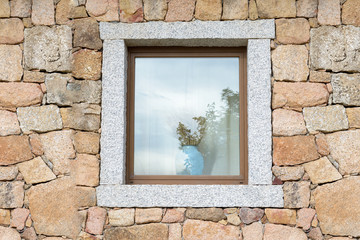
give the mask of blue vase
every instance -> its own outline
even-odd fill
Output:
[[[182,151],[176,157],[176,174],[179,175],[203,175],[204,161],[202,154],[199,151],[197,147],[198,146],[188,145],[184,145],[186,146],[182,146]]]

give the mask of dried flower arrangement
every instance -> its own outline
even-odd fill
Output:
[[[206,128],[205,124],[206,122],[206,118],[201,116],[197,117],[193,117],[193,118],[197,123],[197,130],[193,132],[192,134],[190,129],[186,127],[183,123],[179,122],[177,129],[178,138],[181,146],[189,145],[196,146],[200,143],[205,133]]]

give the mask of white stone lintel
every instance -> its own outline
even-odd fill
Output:
[[[209,44],[208,39],[211,42],[216,42],[216,45],[229,44],[233,40],[235,45],[240,39],[271,39],[275,38],[275,26],[274,19],[252,21],[246,20],[222,21],[206,21],[178,22],[169,23],[167,22],[159,22],[135,23],[118,23],[100,22],[100,37],[104,40],[127,39],[131,39],[130,43],[137,42],[142,45],[147,42],[153,42],[150,40],[155,40],[159,43],[167,44],[173,44],[177,42],[182,42],[182,44],[186,44],[186,42],[192,42],[194,45],[194,40],[198,39],[200,44]]]

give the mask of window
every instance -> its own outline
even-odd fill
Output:
[[[130,24],[126,23],[100,23],[100,35],[103,40],[102,91],[101,148],[101,161],[100,184],[96,190],[98,205],[106,207],[234,207],[238,206],[255,207],[283,207],[283,193],[281,185],[272,185],[272,144],[271,121],[271,80],[270,39],[275,38],[275,24],[273,19],[250,21],[213,21],[209,22],[201,21],[168,23],[164,22],[151,22]],[[247,144],[248,170],[247,184],[199,184],[195,185],[187,184],[128,184],[126,180],[127,130],[127,88],[128,51],[132,47],[147,47],[145,46],[158,47],[246,47],[247,75],[247,130],[248,140]]]
[[[128,48],[129,61],[127,115],[127,162],[126,183],[131,184],[246,184],[247,169],[246,104],[246,47],[230,48],[180,48],[158,47],[156,48]]]

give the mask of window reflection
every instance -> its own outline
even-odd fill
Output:
[[[239,163],[239,59],[235,57],[206,57],[199,58],[186,57],[182,58],[135,58],[135,116],[134,139],[134,175],[239,175],[240,170]]]

